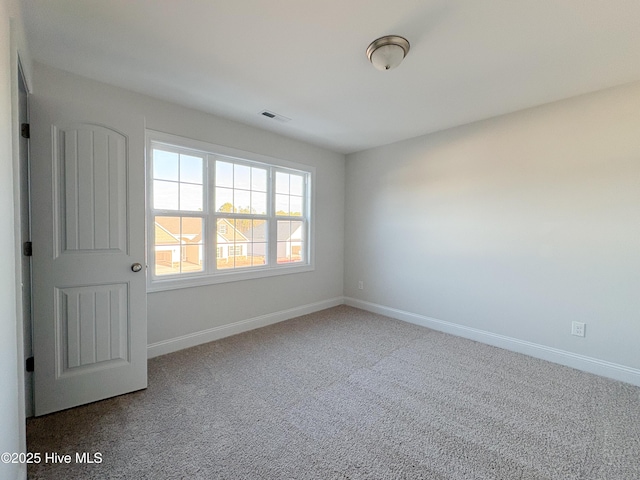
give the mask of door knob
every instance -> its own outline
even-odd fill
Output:
[[[142,270],[142,265],[139,263],[133,263],[131,266],[131,270],[134,272],[138,272]]]

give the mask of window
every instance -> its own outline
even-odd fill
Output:
[[[149,291],[160,290],[312,270],[312,196],[313,168],[281,160],[159,133],[148,131],[148,225]]]

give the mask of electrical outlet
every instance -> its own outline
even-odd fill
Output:
[[[581,337],[585,337],[586,324],[582,322],[573,321],[572,324],[572,329],[571,331],[572,335]]]
[[[359,290],[363,290],[364,289],[364,285],[362,280],[361,279],[358,283],[358,288]]]

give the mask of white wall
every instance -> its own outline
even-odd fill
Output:
[[[145,116],[147,128],[309,165],[316,167],[316,269],[310,272],[148,294],[148,342],[152,344],[257,317],[343,297],[344,190],[345,158],[341,155],[275,134],[117,88],[41,65],[36,64],[34,71],[34,94],[30,101],[36,102],[47,97],[82,97],[86,102],[119,106],[123,111]]]
[[[366,308],[391,307],[385,311],[418,319],[452,322],[444,325],[466,327],[629,367],[640,373],[638,346],[640,335],[640,84],[636,83],[365,151],[347,156],[345,267],[345,295]],[[587,322],[586,338],[569,335],[572,320]],[[358,280],[364,281],[364,290],[358,290]]]
[[[21,304],[18,294],[20,275],[16,257],[16,251],[19,245],[16,241],[15,214],[17,193],[14,182],[17,178],[16,169],[18,157],[15,145],[17,129],[12,128],[17,114],[17,56],[19,50],[28,70],[28,62],[19,8],[15,1],[7,0],[0,0],[0,249],[3,253],[3,267],[0,271],[0,453],[9,452],[24,452],[26,447],[24,413],[24,377],[22,359],[22,335]],[[20,464],[7,464],[0,462],[0,478],[13,479],[26,478],[26,469]]]

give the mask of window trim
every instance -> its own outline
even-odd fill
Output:
[[[146,211],[146,258],[148,267],[147,272],[147,292],[162,291],[261,278],[307,272],[315,270],[315,167],[299,163],[180,136],[148,129],[145,133]],[[194,272],[187,275],[181,274],[157,277],[153,273],[154,246],[153,215],[161,214],[162,210],[154,211],[152,207],[153,184],[152,169],[152,143],[159,143],[182,150],[192,150],[200,155],[205,153],[205,163],[203,184],[204,202],[211,202],[215,186],[212,184],[214,176],[207,174],[207,170],[213,168],[214,156],[226,157],[238,163],[260,164],[272,168],[274,173],[279,169],[298,171],[307,175],[305,215],[294,219],[308,222],[305,254],[309,257],[304,264],[278,264],[275,257],[268,266],[250,267],[230,271],[226,270],[207,271],[207,265],[217,261],[217,245],[211,241],[204,247],[204,259],[205,267],[203,272]],[[210,211],[211,206],[206,204],[201,212],[180,212],[180,216],[202,216],[206,218],[203,235],[208,239],[215,238],[215,212]],[[285,220],[294,218],[276,216],[274,211],[272,223],[276,224],[278,219]],[[277,238],[270,237],[270,241],[277,243]],[[268,198],[270,204],[274,199]]]

